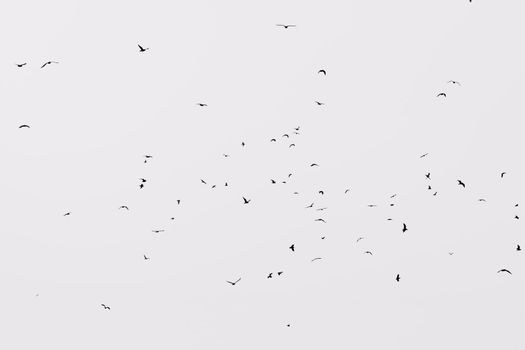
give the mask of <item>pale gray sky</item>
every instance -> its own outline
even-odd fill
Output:
[[[524,255],[516,250],[516,244],[524,244],[520,202],[524,196],[523,136],[525,52],[522,46],[524,2],[516,0],[368,1],[133,1],[23,0],[0,3],[1,58],[0,63],[0,153],[2,157],[0,219],[0,347],[7,349],[363,349],[522,349],[525,281]],[[140,176],[148,180],[144,189],[138,189]],[[278,23],[297,24],[295,28],[276,27]],[[139,54],[137,43],[151,50]],[[512,271],[512,275],[497,273],[502,267]],[[60,63],[40,68],[49,59]],[[224,281],[242,279],[235,287]],[[144,165],[145,153],[155,157]],[[457,185],[458,178],[466,183],[465,190]],[[242,196],[253,200],[243,206]],[[446,83],[453,78],[462,86]],[[326,68],[327,76],[316,74]]]

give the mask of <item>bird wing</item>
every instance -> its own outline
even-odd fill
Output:
[[[144,48],[139,44],[138,46],[140,50],[144,50]]]

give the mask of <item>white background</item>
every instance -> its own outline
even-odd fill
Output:
[[[515,249],[523,238],[519,204],[524,195],[523,126],[525,4],[519,0],[365,1],[134,1],[4,1],[0,6],[1,55],[0,60],[0,348],[18,349],[522,349],[525,273],[523,254]],[[148,180],[144,189],[138,189],[140,176]],[[297,24],[295,28],[276,27],[278,23]],[[48,59],[61,62],[40,69]],[[142,159],[146,153],[155,156],[145,165]],[[152,49],[140,54],[137,43]],[[243,278],[235,287],[224,281]],[[514,274],[496,273],[506,267]],[[463,85],[446,84],[452,78]],[[13,63],[29,62],[21,69]],[[242,196],[253,200],[244,206]],[[327,77],[316,73],[326,68]]]

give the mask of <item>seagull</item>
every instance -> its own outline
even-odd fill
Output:
[[[486,200],[482,198],[481,198],[477,200],[481,202],[486,202]]]
[[[18,127],[19,129],[24,128],[30,128],[30,126],[26,124],[22,124],[24,125],[21,125]]]
[[[272,142],[276,142],[276,140],[277,139],[273,138],[269,141]]]
[[[71,215],[71,212],[68,212],[63,215],[63,216],[67,216]]]
[[[403,223],[402,233],[403,231],[403,233],[407,231],[407,227],[405,223]]]
[[[519,244],[518,244],[516,248],[516,251],[521,251],[521,248]]]
[[[373,255],[371,251],[365,251],[364,254],[366,254]]]
[[[15,63],[16,66],[20,68],[26,65],[28,63],[23,63],[21,64]]]
[[[281,271],[277,272],[278,276],[280,276],[283,272],[284,271]]]
[[[318,208],[315,210],[319,211],[322,211],[328,209],[328,207],[324,207],[322,208]]]
[[[294,244],[293,244],[288,248],[291,249],[294,253],[295,249]]]
[[[454,253],[455,252],[448,252],[448,253],[451,257]]]
[[[313,203],[308,206],[304,208],[312,208],[314,204],[315,203]]]
[[[158,233],[165,232],[165,230],[163,229],[159,230],[152,230],[153,233]]]
[[[286,137],[289,138],[289,135],[287,134],[283,134],[282,137]]]
[[[346,189],[344,193],[346,194],[347,193],[351,190],[347,189]]]
[[[144,255],[144,260],[149,260],[151,259],[144,254],[143,257]]]
[[[57,64],[60,62],[52,61],[48,61],[46,62],[40,67],[43,68],[47,65],[49,65],[53,63]]]
[[[398,195],[396,194],[394,194],[390,196],[390,198],[394,198]]]
[[[276,24],[276,26],[280,26],[285,28],[286,29],[290,27],[296,27],[296,25],[292,24]]]
[[[323,105],[326,103],[318,102],[320,101],[315,101],[315,103],[319,106]]]
[[[120,206],[119,209],[124,209],[129,210],[128,206],[122,205],[124,206]]]
[[[499,269],[501,270],[497,271],[498,273],[502,272],[506,272],[510,274],[512,274],[509,270],[505,269]]]
[[[506,173],[507,172],[502,172],[500,175],[502,179]]]
[[[323,259],[320,257],[318,257],[311,260],[312,263],[313,261]]]
[[[147,180],[143,178],[139,178],[139,180],[143,183],[147,182]]]
[[[101,304],[101,307],[102,305],[105,310],[110,310],[110,307],[105,305],[106,304]]]
[[[276,181],[272,179],[270,179],[270,180],[272,184],[276,184]]]
[[[143,48],[139,43],[138,45],[140,52],[144,52],[150,49],[148,48]]]
[[[516,214],[514,218],[516,219],[519,219],[519,216],[517,215]]]
[[[437,97],[444,96],[442,97],[447,97],[446,93],[442,92],[443,93],[439,93],[437,96]]]
[[[149,155],[144,155],[144,156],[146,159],[153,158],[153,156]]]
[[[244,197],[242,197],[244,202],[244,204],[248,204],[251,200],[252,199],[247,199]]]
[[[435,196],[436,196],[438,192],[436,192],[432,195]]]
[[[419,157],[422,158],[426,157],[429,153],[426,153],[422,155]]]
[[[243,147],[245,146],[245,142],[242,141],[241,144],[242,148]]]
[[[324,195],[324,191],[323,190],[319,190],[318,192],[320,195]]]
[[[377,205],[373,204],[370,204],[366,206],[370,207],[377,207]]]
[[[425,177],[430,180],[430,174],[431,176],[430,172],[426,174],[425,173]]]
[[[144,185],[142,182],[140,185],[139,183],[139,187],[141,190],[144,186]]]
[[[180,205],[181,200],[179,199],[177,199],[177,204]]]
[[[322,69],[318,71],[318,74],[322,74],[321,73],[325,75],[326,77],[327,72],[326,74],[326,70]]]
[[[320,218],[319,219],[315,219],[314,221],[318,221],[326,223],[326,221],[324,219]]]
[[[427,189],[430,190],[432,189],[431,185],[428,185]]]
[[[456,180],[458,181],[458,185],[459,185],[465,188],[466,187],[464,183],[460,180]]]
[[[364,239],[364,237],[359,237],[356,241],[357,244],[360,240]]]
[[[455,85],[461,86],[461,85],[458,81],[450,80],[446,83],[451,83]],[[471,0],[468,1],[471,2]]]
[[[318,168],[319,165],[315,163],[313,163],[309,166],[312,167],[317,166]]]
[[[397,282],[401,281],[400,280],[400,276],[401,275],[397,274],[396,279]]]
[[[207,184],[203,179],[199,180],[202,182],[200,183]]]
[[[273,277],[272,276],[273,273],[272,272],[268,274],[270,275],[267,276],[268,279]]]
[[[241,278],[238,279],[234,282],[229,281],[225,281],[233,286],[241,280]]]
[[[292,143],[292,144],[289,145],[289,148],[293,147],[297,146],[296,145]]]

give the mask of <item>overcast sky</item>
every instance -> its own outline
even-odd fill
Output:
[[[1,56],[0,61],[0,281],[0,347],[7,349],[430,349],[522,349],[525,311],[525,256],[515,248],[525,242],[521,220],[525,187],[523,102],[525,65],[523,1],[453,0],[348,1],[246,0],[139,1],[19,0],[0,3]],[[143,189],[139,189],[140,178],[148,179]],[[287,30],[275,24],[296,24]],[[496,272],[506,267],[513,275]],[[40,68],[48,60],[60,62]],[[137,44],[151,49],[140,53]],[[234,286],[225,282],[243,278]],[[144,154],[154,156],[144,164]],[[244,206],[242,196],[252,200]]]

